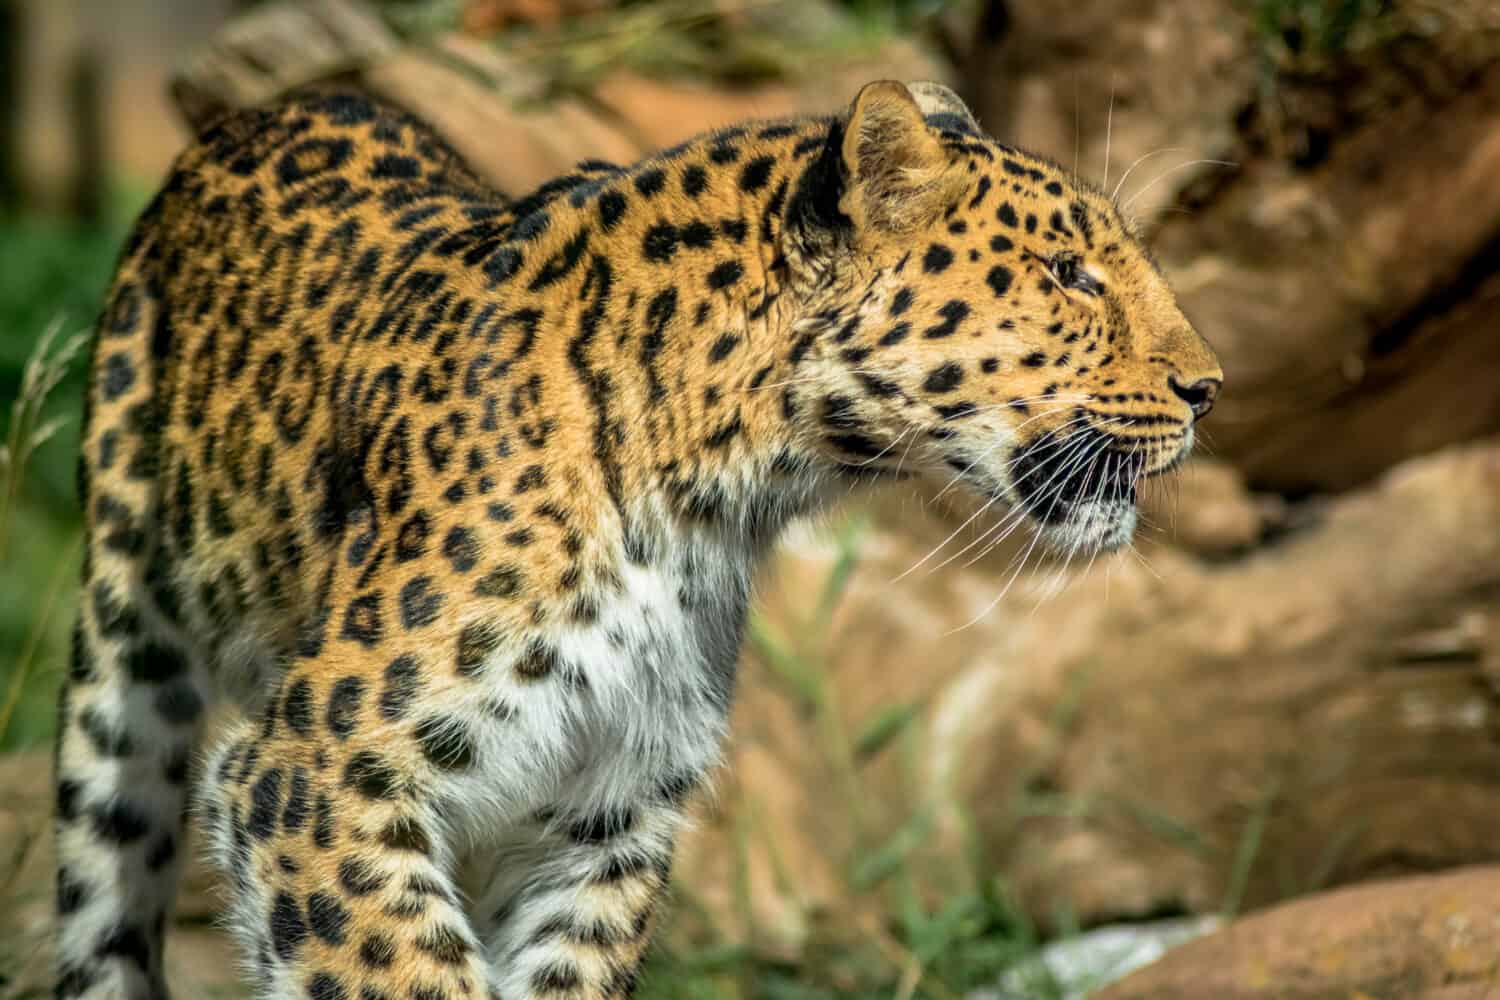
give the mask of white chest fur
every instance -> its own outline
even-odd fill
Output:
[[[598,613],[590,623],[559,625],[540,637],[555,664],[548,678],[527,678],[516,666],[526,654],[524,644],[502,644],[492,652],[474,678],[430,694],[430,707],[474,735],[475,767],[441,779],[446,820],[479,840],[548,808],[586,816],[635,805],[673,784],[692,786],[717,760],[733,692],[735,667],[748,603],[752,561],[711,539],[678,540],[646,563],[621,560],[617,570],[621,585],[598,595]]]
[[[733,692],[735,667],[748,603],[750,568],[747,560],[733,558],[711,543],[695,542],[677,546],[670,557],[653,566],[624,565],[622,591],[603,605],[597,622],[562,636],[558,644],[564,658],[579,665],[586,680],[578,718],[579,782],[567,797],[579,806],[606,806],[644,793],[651,784],[702,774],[716,760]]]

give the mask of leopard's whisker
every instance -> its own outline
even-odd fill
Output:
[[[1004,445],[1005,441],[997,441],[976,457],[960,472],[956,472],[942,489],[937,492],[931,499],[935,501],[941,498],[977,466],[982,461],[995,451]],[[1073,426],[1085,423],[1090,419],[1086,417],[1075,417],[1055,430],[1054,434]],[[1008,462],[1007,469],[1012,465]],[[1019,426],[1025,426],[1028,421]]]
[[[1110,194],[1110,201],[1113,202],[1117,200],[1120,191],[1136,168],[1150,158],[1167,153],[1183,151],[1184,147],[1163,147],[1141,155],[1131,164],[1123,174]]]
[[[968,561],[965,566],[971,566],[1000,544],[1021,525],[1026,523],[1030,509],[1023,505],[1016,505],[991,531],[1004,528],[982,551]],[[1084,453],[1074,456],[1058,469],[1052,478],[1038,490],[1038,498],[1032,505],[1033,509],[1048,496],[1048,489],[1060,475],[1064,482],[1072,473],[1092,460],[1093,454],[1097,454],[1097,447],[1091,455],[1086,448]],[[1053,497],[1048,509],[1049,513],[1059,498],[1062,484],[1060,482],[1052,491]],[[1104,442],[1094,441],[1101,448],[1106,446]]]
[[[1109,182],[1110,160],[1112,140],[1113,111],[1115,102],[1116,80],[1112,72],[1107,119],[1106,140],[1103,175],[1100,187],[1107,187]]]
[[[1164,171],[1151,181],[1133,194],[1124,204],[1121,208],[1121,212],[1127,212],[1134,203],[1158,184],[1174,174],[1199,165],[1214,165],[1229,168],[1235,168],[1240,165],[1236,162],[1213,159],[1198,159],[1176,165]]]
[[[988,498],[985,503],[949,534],[946,538],[910,567],[894,578],[890,582],[898,582],[924,565],[994,504],[1000,501],[1000,496],[996,494]],[[1064,443],[1060,442],[1048,447],[1062,447]],[[969,466],[970,470],[977,464],[977,460]]]
[[[944,633],[945,637],[972,626],[988,615],[1005,597],[1025,567],[1043,534],[1040,530],[1033,533],[1031,542],[1021,556],[1015,570],[1009,577],[999,593],[982,611],[964,624]],[[1059,497],[1055,495],[1048,509],[1048,516],[1054,509]],[[1101,442],[1100,448],[1106,445]]]
[[[1002,518],[962,548],[953,553],[940,563],[928,570],[928,575],[939,571],[985,540],[987,536],[1005,525],[1008,520],[1024,521],[1028,511],[1023,504],[1017,504]],[[1073,471],[1080,456],[1075,456],[1068,460],[1068,464],[1060,467],[1054,474],[1054,478],[1061,476],[1064,480]],[[1046,489],[1045,484],[1042,491]]]

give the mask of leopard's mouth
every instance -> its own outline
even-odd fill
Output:
[[[1114,550],[1127,544],[1133,536],[1137,522],[1138,487],[1141,481],[1170,471],[1180,460],[1185,448],[1175,455],[1158,457],[1098,429],[1088,426],[1064,432],[1046,432],[1024,445],[1010,459],[1009,501],[1021,508],[1036,527],[1045,543],[1062,552],[1071,554]]]
[[[1131,542],[1138,522],[1139,489],[1142,482],[1171,473],[1183,463],[1194,444],[1191,427],[1176,438],[1176,447],[1151,447],[1087,426],[1042,433],[1008,454],[1000,470],[950,453],[945,463],[953,475],[949,482],[962,482],[986,501],[986,510],[996,505],[1023,517],[1044,545],[1064,555],[1078,556],[1117,549]]]
[[[1136,484],[1146,470],[1146,459],[1136,452],[1120,448],[1114,437],[1092,428],[1084,428],[1065,435],[1050,433],[1040,435],[1021,449],[1012,459],[1012,488],[1024,509],[1036,521],[1050,525],[1059,524],[1076,518],[1081,509],[1102,504],[1134,506],[1137,498]]]

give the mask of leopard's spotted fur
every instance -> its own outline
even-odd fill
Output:
[[[844,115],[755,123],[707,135],[628,168],[592,163],[511,204],[476,180],[421,124],[357,96],[311,96],[227,117],[198,138],[134,230],[98,328],[80,480],[89,526],[83,609],[61,711],[57,795],[59,997],[164,998],[162,943],[189,800],[230,890],[230,922],[259,996],[351,1000],[626,996],[631,990],[667,875],[683,803],[714,762],[728,708],[752,570],[786,521],[861,481],[947,475],[1025,512],[1056,542],[1102,548],[1129,536],[1135,479],[1175,463],[1219,383],[1217,365],[1110,201],[1050,164],[986,139],[951,92],[931,85],[866,87]],[[204,760],[194,752],[211,703],[240,710]]]

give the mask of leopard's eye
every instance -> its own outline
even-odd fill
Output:
[[[1064,289],[1081,291],[1087,294],[1096,295],[1102,290],[1102,286],[1084,267],[1079,257],[1071,253],[1060,253],[1052,257],[1048,262],[1049,270],[1054,278]]]

